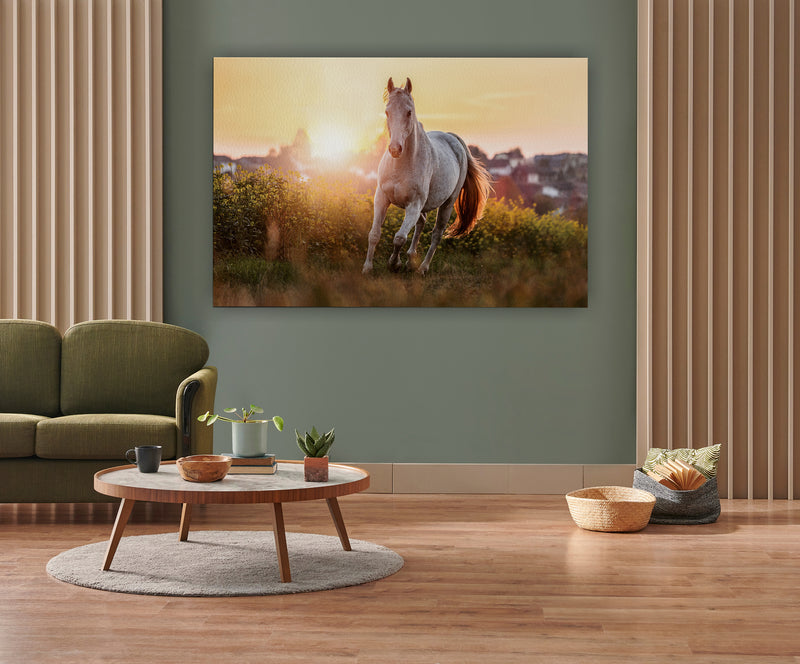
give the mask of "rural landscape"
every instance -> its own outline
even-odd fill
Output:
[[[293,127],[291,140],[260,146],[253,144],[236,149],[218,138],[215,88],[215,153],[213,163],[213,266],[215,306],[584,307],[588,305],[588,155],[584,150],[526,154],[523,142],[490,153],[491,146],[468,144],[469,153],[488,173],[492,187],[481,216],[469,233],[459,237],[443,237],[426,274],[416,271],[430,244],[437,211],[428,212],[415,262],[405,256],[412,236],[400,254],[400,265],[388,268],[394,240],[406,212],[395,204],[388,207],[370,273],[362,273],[373,216],[373,202],[382,158],[393,140],[386,121],[373,127],[372,139],[355,141],[333,123],[323,131],[304,126]],[[426,126],[430,123],[422,110],[416,110]],[[380,87],[375,93],[381,109]]]

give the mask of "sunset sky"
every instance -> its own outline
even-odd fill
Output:
[[[469,144],[478,145],[490,155],[519,146],[527,157],[543,153],[588,152],[588,60],[583,58],[214,58],[214,153],[237,158],[246,155],[267,155],[270,149],[291,144],[299,128],[307,130],[314,155],[331,159],[348,152],[358,152],[371,146],[385,128],[383,91],[390,76],[399,87],[410,76],[417,115],[427,131],[439,130],[457,133]]]

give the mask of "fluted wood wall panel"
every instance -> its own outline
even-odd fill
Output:
[[[798,245],[796,192],[798,188],[797,94],[799,13],[794,0],[639,0],[639,118],[637,458],[641,463],[649,447],[699,447],[718,442],[723,444],[719,483],[724,496],[751,498],[794,498],[800,496],[800,457],[797,440],[797,341]]]
[[[114,318],[162,320],[162,113],[161,0],[0,0],[0,279],[0,317],[37,319],[51,322],[62,330],[83,319]]]

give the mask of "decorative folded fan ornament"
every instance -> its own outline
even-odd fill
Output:
[[[653,470],[646,470],[648,476],[669,489],[683,491],[695,490],[704,484],[708,480],[705,476],[692,466],[679,459],[667,460],[662,463],[654,466]]]

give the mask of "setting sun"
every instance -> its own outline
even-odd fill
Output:
[[[322,123],[309,129],[310,149],[313,157],[329,161],[339,160],[356,151],[357,147],[355,138],[346,128],[328,123]]]

